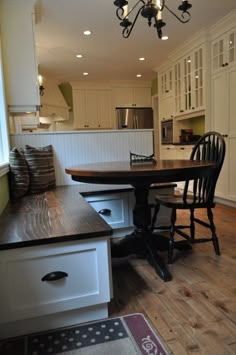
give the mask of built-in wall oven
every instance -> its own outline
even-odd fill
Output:
[[[173,142],[173,119],[169,119],[171,120],[167,120],[161,121],[161,143],[164,144],[172,144]]]

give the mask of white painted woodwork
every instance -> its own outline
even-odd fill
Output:
[[[236,201],[236,188],[235,184],[236,172],[236,167],[234,158],[236,149],[236,125],[235,121],[236,113],[236,102],[235,98],[236,82],[236,65],[233,66],[227,67],[226,66],[224,71],[217,72],[212,78],[212,123],[213,129],[219,132],[225,136],[226,144],[226,155],[223,167],[216,186],[216,195],[223,198],[227,198]]]
[[[111,276],[110,259],[108,251],[109,246],[107,238],[95,239],[52,244],[37,246],[12,249],[1,251],[0,270],[0,275],[2,286],[0,296],[0,327],[4,329],[4,324],[20,320],[45,316],[67,311],[106,303],[110,301],[111,295]],[[53,271],[63,271],[67,273],[68,277],[55,281],[41,281],[42,277]]]
[[[33,0],[18,1],[19,0],[2,0],[0,3],[0,23],[3,57],[5,82],[6,88],[6,95],[7,103],[11,112],[15,112],[36,111],[40,103],[39,95],[37,62],[35,53],[34,20],[33,8],[34,2]]]
[[[149,155],[153,154],[153,130],[110,130],[106,131],[81,131],[26,133],[13,134],[10,136],[11,142],[11,146],[24,147],[26,144],[37,147],[44,146],[52,144],[54,152],[54,162],[56,177],[56,182],[58,186],[75,184],[70,175],[65,174],[65,168],[79,164],[103,161],[125,161],[129,160],[130,151],[138,154]]]
[[[224,71],[225,67],[235,64],[236,60],[236,28],[234,28],[226,32],[212,42],[212,71],[214,74],[218,72]]]
[[[85,200],[89,202],[89,203],[100,215],[113,229],[122,228],[132,225],[132,220],[130,223],[129,214],[129,210],[128,193],[119,193],[115,194],[111,194],[88,196],[84,196]],[[104,209],[107,209],[111,211],[110,215],[103,214],[100,212]]]
[[[236,84],[236,12],[232,11],[229,15],[222,19],[212,27],[210,32],[211,38],[211,62],[212,66],[211,89],[211,128],[219,132],[225,137],[226,145],[226,155],[223,167],[218,180],[216,188],[216,196],[226,200],[236,201],[236,184],[235,186],[236,174],[235,156],[236,146],[236,102],[235,98]]]
[[[102,129],[112,128],[112,113],[111,109],[112,101],[111,90],[107,89],[77,89],[73,91],[74,121],[73,125],[75,129]]]
[[[180,116],[184,114],[189,113],[196,112],[205,108],[204,89],[204,73],[205,69],[204,62],[205,49],[203,45],[202,45],[197,48],[193,49],[174,64],[174,87],[175,109],[175,116]]]
[[[171,65],[171,67],[160,72],[159,76],[158,74],[158,79],[160,83],[159,88],[159,92],[160,98],[164,99],[166,97],[173,95],[173,68]]]
[[[193,148],[193,145],[162,145],[161,148],[161,159],[189,159]]]
[[[151,107],[151,90],[150,86],[148,87],[127,87],[123,86],[125,87],[114,87],[113,90],[113,96],[114,106],[117,107]]]

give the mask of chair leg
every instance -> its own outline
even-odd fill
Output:
[[[194,215],[194,209],[191,209],[190,212],[190,232],[191,240],[194,241],[195,237],[195,230]]]
[[[168,264],[172,264],[173,260],[173,256],[174,242],[175,226],[176,218],[176,209],[174,208],[172,209],[171,218],[170,236],[168,252]]]
[[[156,204],[155,207],[153,217],[152,216],[151,228],[152,232],[154,230],[157,217],[157,215],[160,209],[160,205],[158,204]]]
[[[210,228],[212,235],[212,240],[215,252],[216,255],[220,255],[220,250],[219,245],[218,238],[216,234],[215,224],[214,223],[213,218],[213,214],[211,208],[207,208],[207,213],[210,224]]]

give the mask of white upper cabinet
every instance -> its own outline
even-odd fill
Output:
[[[236,62],[236,30],[235,28],[231,30],[230,30],[221,36],[216,39],[212,42],[212,72],[215,73],[225,69],[225,67],[229,66]]]
[[[148,87],[129,87],[123,86],[121,87],[114,87],[113,90],[113,98],[114,106],[117,107],[151,107],[151,90],[150,86]]]
[[[14,112],[36,111],[40,103],[38,83],[38,77],[35,47],[34,27],[33,0],[26,0],[22,1],[16,0],[1,0],[0,5],[0,24],[3,55],[3,64],[6,89],[6,97],[9,111]]]
[[[193,50],[179,60],[174,64],[174,94],[175,116],[177,116],[199,111],[204,109],[204,69],[204,49],[202,46],[198,48]]]
[[[78,90],[73,90],[74,122],[74,129],[105,129],[112,128],[112,123],[111,116],[112,118],[111,107],[111,90],[107,89],[82,89]]]

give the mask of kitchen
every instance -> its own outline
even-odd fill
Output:
[[[50,83],[50,75],[43,75],[44,79],[43,85],[45,89],[44,95],[40,97],[40,103],[47,108],[51,110],[43,116],[47,118],[55,111],[55,107],[59,106],[61,110],[67,111],[65,115],[60,112],[57,116],[66,118],[65,122],[59,119],[43,119],[38,129],[38,122],[37,127],[38,131],[34,131],[35,127],[26,128],[26,130],[33,129],[33,132],[19,132],[12,133],[11,139],[21,139],[18,137],[26,137],[17,144],[21,145],[31,143],[32,145],[36,144],[35,138],[37,135],[37,145],[47,144],[48,140],[51,141],[55,138],[68,133],[75,129],[72,135],[78,137],[84,135],[92,135],[92,131],[86,132],[90,128],[101,131],[93,133],[94,135],[109,134],[118,134],[122,135],[135,134],[134,130],[130,133],[127,129],[116,132],[116,123],[115,108],[120,107],[129,106],[134,104],[144,107],[152,107],[154,114],[154,141],[150,140],[150,136],[145,139],[149,147],[143,151],[143,146],[138,145],[136,141],[132,147],[138,153],[152,154],[153,145],[154,143],[157,157],[163,156],[165,150],[171,151],[174,157],[176,157],[189,149],[186,143],[180,145],[181,130],[192,130],[193,134],[200,135],[205,131],[211,129],[221,130],[223,123],[221,118],[225,115],[224,107],[219,100],[222,94],[221,88],[223,84],[231,88],[230,95],[232,106],[230,109],[231,115],[235,109],[232,98],[232,88],[235,81],[235,66],[225,68],[225,73],[219,68],[214,69],[214,73],[211,72],[211,63],[208,56],[210,49],[203,39],[205,35],[204,30],[203,33],[199,33],[185,45],[177,49],[169,56],[168,60],[164,65],[160,65],[148,80],[140,81],[135,81],[131,78],[120,81],[121,69],[117,70],[116,77],[106,81],[102,80],[102,72],[100,80],[96,80],[96,86],[93,80],[73,80],[72,75],[65,83],[64,93],[69,90],[70,92],[66,101],[63,96],[58,99],[59,92],[55,99],[51,99],[47,102],[47,94],[53,96],[53,91],[57,91],[56,88],[51,90],[47,89],[47,82]],[[201,85],[199,91],[195,97],[198,97],[198,106],[189,105],[190,101],[185,107],[178,107],[178,102],[175,87],[180,79],[174,76],[175,71],[184,65],[184,60],[189,57],[189,53],[192,52],[191,45],[193,48],[193,52],[201,46],[205,47],[204,57],[206,68],[205,66],[202,73],[206,89],[204,96],[205,100],[203,109],[202,101],[199,99],[201,94]],[[8,102],[12,107],[13,122],[11,126],[13,131],[17,126],[14,121],[17,117],[13,111],[18,110],[25,98],[19,97],[19,92],[25,93],[22,89],[22,85],[35,85],[35,76],[32,75],[33,66],[28,65],[29,74],[21,73],[19,69],[15,64],[15,59],[10,58],[9,65],[12,69],[12,74],[8,70],[9,79],[8,84],[14,88],[12,95],[13,102]],[[103,127],[94,127],[94,122],[99,122],[99,120],[86,121],[81,120],[81,116],[85,119],[85,115],[79,111],[80,107],[76,107],[76,103],[80,99],[82,100],[88,93],[90,99],[95,101],[97,94],[102,92],[109,99],[110,105],[106,105],[110,113],[103,113],[103,117],[108,117]],[[222,183],[219,190],[219,198],[223,198],[224,203],[235,205],[235,186],[233,182],[235,179],[235,164],[233,164],[233,153],[235,150],[235,136],[232,125],[230,125],[231,129],[228,146],[230,153],[225,168],[227,169],[222,176]],[[174,128],[173,132],[176,145],[160,145],[161,122],[173,116]],[[214,34],[212,40],[216,42],[219,35],[224,34],[231,30],[231,23],[235,23],[235,12],[217,25],[213,26],[212,31]],[[156,91],[151,93],[157,81],[158,75],[158,83],[163,83],[163,93],[159,87],[159,95]],[[210,84],[215,88],[213,98],[217,105],[213,105],[210,96],[211,95]],[[63,91],[62,84],[65,80],[59,81],[52,76],[52,81],[60,86],[61,91]],[[136,101],[136,92],[143,92],[140,96],[146,103]],[[29,41],[19,40],[23,46],[30,45],[31,48],[33,43]],[[88,106],[92,111],[92,117],[98,115],[98,111],[94,113],[94,107],[90,106],[90,100]],[[153,129],[144,131],[143,135],[152,135]],[[181,110],[186,109],[185,113],[176,115],[177,109]],[[38,104],[34,97],[31,97],[30,104]],[[29,54],[29,48],[23,48],[22,52]],[[6,182],[4,176],[1,180],[1,188]],[[4,196],[5,202],[1,198],[1,203],[5,204],[8,196]],[[218,29],[224,24],[224,30]],[[211,117],[217,117],[216,122]],[[197,70],[201,73],[201,66]],[[142,141],[138,136],[137,141]],[[113,130],[107,132],[107,128]],[[190,156],[187,151],[186,157]],[[198,44],[192,46],[193,42]],[[73,111],[70,110],[73,104]],[[84,126],[91,125],[91,127],[84,127]],[[24,77],[19,77],[20,73]],[[61,180],[61,185],[65,182]],[[82,125],[84,130],[81,132]],[[60,53],[60,47],[57,52]],[[110,70],[109,64],[107,70]],[[116,159],[120,158],[119,154]],[[182,57],[186,54],[186,58]],[[71,82],[71,86],[67,84]],[[18,105],[18,109],[14,107]],[[112,15],[115,15],[113,10]],[[167,89],[165,85],[169,86]],[[33,95],[33,89],[31,93]]]

